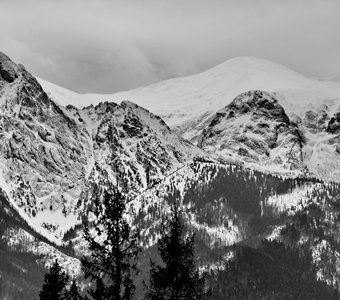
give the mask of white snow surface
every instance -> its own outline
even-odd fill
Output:
[[[335,112],[340,111],[340,83],[336,82],[315,80],[306,77],[279,64],[263,59],[252,57],[236,57],[206,71],[195,75],[171,79],[144,87],[113,94],[78,94],[50,83],[42,79],[38,79],[43,88],[51,95],[52,99],[63,106],[71,104],[77,107],[84,107],[104,101],[119,103],[127,100],[135,103],[162,117],[169,126],[184,138],[190,140],[194,145],[198,143],[204,129],[206,129],[213,119],[216,113],[225,107],[237,96],[249,90],[261,90],[271,93],[282,107],[291,120],[298,118],[303,121],[300,125],[306,137],[306,142],[302,150],[304,158],[303,163],[311,174],[325,180],[340,181],[340,174],[338,170],[340,163],[340,157],[337,152],[337,143],[331,142],[334,135],[326,134],[324,130],[320,131],[313,131],[306,127],[306,113],[319,113],[323,108],[329,117],[333,117]],[[288,170],[278,169],[276,165],[268,164],[263,168],[261,164],[257,164],[257,168],[266,171],[284,172]],[[237,160],[233,157],[224,156],[223,158],[233,162],[251,164],[246,160]],[[247,121],[235,118],[235,127],[240,122]],[[204,149],[217,158],[218,153]]]
[[[319,106],[324,103],[334,111],[340,106],[340,83],[314,80],[306,77],[276,63],[263,59],[252,57],[236,57],[206,71],[195,75],[171,79],[144,87],[113,94],[78,94],[38,78],[38,80],[46,92],[50,92],[53,99],[61,105],[65,106],[69,104],[79,107],[94,105],[102,101],[112,101],[118,103],[125,100],[134,102],[162,117],[170,127],[174,127],[184,122],[204,116],[203,119],[207,119],[210,115],[228,104],[240,93],[250,90],[264,90],[276,94],[281,105],[289,112],[300,113]],[[185,137],[190,137],[188,132]]]

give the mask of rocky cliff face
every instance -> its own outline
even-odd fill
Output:
[[[333,117],[332,117],[328,123],[327,129],[327,133],[328,132],[332,134],[339,134],[340,132],[340,112],[336,112],[338,113],[335,113]]]
[[[75,211],[81,206],[84,195],[91,184],[105,178],[120,186],[127,193],[136,193],[145,189],[184,164],[191,161],[196,156],[206,156],[201,150],[174,134],[163,120],[144,109],[130,102],[124,102],[119,105],[114,103],[104,103],[80,109],[70,106],[64,108],[57,105],[51,100],[34,77],[23,66],[14,64],[6,55],[0,53],[0,176],[1,186],[11,198],[15,206],[44,230],[52,228],[53,233],[64,230],[58,226],[65,221],[65,229],[73,223],[79,214]],[[53,223],[57,218],[59,225]]]
[[[223,160],[245,161],[251,163],[255,163],[259,165],[271,165],[288,170],[302,169],[302,155],[303,137],[297,126],[292,123],[282,107],[276,100],[274,95],[263,91],[249,91],[238,96],[227,106],[218,112],[217,112],[209,125],[203,132],[199,139],[199,147]]]
[[[303,125],[314,133],[323,131],[327,128],[327,124],[330,119],[328,112],[328,107],[325,105],[320,106],[316,111],[310,110],[306,112],[305,113],[302,123]]]
[[[1,62],[0,119],[0,136],[1,140],[0,151],[0,159],[2,174],[3,188],[9,190],[20,207],[25,204],[19,195],[24,185],[28,197],[35,198],[36,205],[32,210],[32,216],[36,215],[40,210],[49,209],[53,210],[61,207],[63,201],[69,200],[79,194],[81,189],[81,183],[84,172],[84,167],[91,153],[88,138],[88,133],[73,120],[65,114],[63,110],[52,101],[48,97],[34,77],[20,65],[16,65],[3,54],[0,55]],[[13,183],[19,177],[22,183],[13,187]]]

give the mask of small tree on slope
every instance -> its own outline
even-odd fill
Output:
[[[172,209],[172,217],[166,221],[166,226],[163,225],[162,235],[158,243],[158,250],[165,266],[157,265],[151,260],[150,279],[150,284],[146,289],[146,299],[153,300],[167,300],[165,299],[177,300],[188,299],[193,300],[202,298],[204,296],[205,282],[205,278],[199,278],[199,274],[195,265],[194,252],[194,235],[184,238],[184,225],[176,202]]]
[[[132,298],[135,288],[131,277],[133,272],[137,272],[136,261],[137,256],[140,251],[140,247],[138,243],[139,237],[139,232],[132,232],[131,228],[123,215],[126,208],[126,201],[124,196],[116,189],[110,187],[109,190],[104,191],[103,202],[97,200],[96,198],[94,211],[97,218],[97,224],[94,228],[96,234],[91,233],[88,225],[86,224],[84,230],[84,238],[88,243],[91,257],[83,257],[82,262],[83,268],[85,272],[85,277],[89,278],[95,283],[95,287],[90,289],[89,293],[93,299],[110,299],[118,300],[122,299],[127,300]]]
[[[57,300],[64,299],[65,288],[68,281],[68,277],[67,275],[62,269],[57,260],[52,264],[52,265],[49,270],[49,272],[45,274],[44,281],[44,285],[43,283],[42,289],[39,294],[40,300]]]
[[[68,291],[65,294],[65,300],[81,300],[83,299],[80,294],[78,285],[77,284],[75,279],[73,279],[70,286]]]

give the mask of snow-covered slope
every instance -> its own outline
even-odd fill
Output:
[[[40,79],[40,81],[44,88],[51,93],[53,99],[63,105],[71,103],[78,107],[105,100],[118,102],[126,100],[132,101],[161,116],[171,128],[183,137],[197,144],[202,135],[203,130],[207,129],[216,117],[216,113],[223,109],[239,95],[251,90],[261,90],[270,93],[284,110],[290,121],[303,135],[305,139],[301,146],[302,155],[301,160],[303,165],[301,169],[307,167],[310,172],[325,179],[340,180],[338,169],[340,162],[340,148],[337,130],[328,130],[328,123],[333,118],[332,128],[338,126],[336,113],[340,110],[340,83],[314,80],[305,77],[281,65],[262,59],[251,57],[238,57],[230,60],[202,73],[186,77],[172,79],[148,86],[110,95],[76,94]],[[241,122],[245,127],[253,125],[238,117],[228,121],[228,126],[235,127]],[[231,139],[227,130],[223,130],[223,140]],[[274,170],[272,164],[266,163],[268,171]],[[222,146],[219,141],[215,141],[217,148]],[[228,155],[223,159],[230,159]],[[248,163],[246,159],[240,161]]]
[[[32,227],[46,236],[49,230],[58,241],[66,230],[75,225],[88,191],[92,184],[106,179],[119,186],[125,191],[132,194],[142,191],[196,157],[208,156],[201,150],[171,131],[162,119],[133,103],[126,101],[119,104],[106,102],[80,109],[73,106],[60,107],[51,100],[34,77],[23,66],[14,64],[5,54],[0,52],[0,186],[7,194],[15,207]]]
[[[272,95],[266,92],[260,91],[249,91],[238,96],[228,105],[224,108],[218,111],[209,125],[203,131],[199,139],[199,146],[206,151],[214,154],[223,160],[236,161],[243,161],[256,164],[260,166],[272,166],[277,170],[281,169],[290,170],[303,169],[302,147],[303,137],[297,126],[292,123],[282,107]]]
[[[236,57],[200,74],[167,80],[156,84],[110,95],[87,94],[83,95],[71,92],[43,80],[38,79],[46,91],[50,91],[53,98],[62,105],[70,104],[81,107],[97,103],[104,100],[118,102],[128,99],[138,104],[161,116],[169,126],[174,128],[180,125],[178,129],[186,138],[194,138],[200,128],[202,121],[206,120],[210,113],[215,112],[230,103],[238,94],[250,90],[264,90],[276,94],[280,103],[288,113],[294,112],[301,114],[307,110],[314,109],[324,103],[330,108],[335,109],[340,105],[340,83],[313,80],[305,77],[283,66],[267,60],[253,57]]]

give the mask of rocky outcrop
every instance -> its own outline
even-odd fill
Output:
[[[255,91],[249,91],[238,96],[227,106],[228,114],[228,118],[246,114],[251,113],[254,120],[260,119],[262,117],[273,120],[280,123],[284,124],[289,125],[289,119],[281,105],[279,105],[276,99],[270,94],[266,92],[257,90]]]
[[[4,53],[0,52],[0,76],[1,80],[5,81],[9,83],[12,83],[18,76],[15,69],[15,65]]]
[[[71,109],[74,119],[79,114],[81,120],[87,120],[87,126],[95,129],[92,132],[94,161],[104,168],[108,170],[108,176],[115,179],[117,184],[126,192],[136,192],[145,189],[154,184],[171,171],[177,169],[197,155],[202,156],[206,155],[198,149],[172,132],[162,119],[155,115],[131,102],[125,101],[119,105],[114,103],[101,103],[95,107],[91,106],[80,111]]]
[[[282,107],[272,94],[262,91],[249,91],[238,96],[227,106],[217,113],[207,128],[203,132],[199,139],[199,146],[208,152],[217,156],[222,159],[231,160],[238,160],[255,163],[261,165],[276,165],[286,169],[296,169],[301,167],[302,158],[302,154],[301,150],[304,138],[297,125],[291,123],[289,118]]]
[[[340,132],[340,112],[336,112],[338,113],[335,113],[333,117],[332,117],[328,123],[328,125],[326,131],[332,134],[339,134]]]
[[[318,109],[318,110],[314,111],[312,110],[306,111],[302,123],[305,127],[313,132],[320,132],[325,130],[327,126],[328,120],[329,122],[330,118],[328,114],[328,108],[325,104]]]

